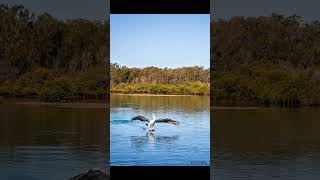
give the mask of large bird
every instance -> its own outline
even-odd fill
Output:
[[[147,118],[141,115],[136,116],[131,119],[132,120],[137,120],[146,122],[147,127],[148,125],[148,130],[150,131],[154,131],[155,122],[156,123],[167,123],[177,125],[179,125],[179,122],[169,118],[157,119],[156,118],[156,117],[153,113],[153,118],[150,120]]]

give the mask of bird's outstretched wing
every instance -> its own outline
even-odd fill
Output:
[[[156,123],[167,123],[177,125],[181,124],[179,122],[169,118],[165,118],[163,119],[158,119],[157,118]]]
[[[150,120],[141,115],[139,115],[134,117],[130,120],[137,120],[150,122],[148,121]]]

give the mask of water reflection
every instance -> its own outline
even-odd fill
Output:
[[[248,180],[253,179],[320,179],[320,120],[319,122],[320,109],[312,108],[288,109],[270,108],[272,109],[254,109],[248,110],[244,109],[240,110],[232,109],[214,109],[211,111],[212,117],[211,129],[212,133],[211,143],[212,147],[211,159],[212,159],[211,173],[212,179],[244,179]]]
[[[156,143],[154,142],[161,143],[174,143],[177,139],[178,141],[178,135],[168,136],[156,136],[154,132],[148,131],[145,136],[131,136],[131,142],[133,146],[138,147],[144,146],[144,144],[151,143]]]
[[[209,96],[147,96],[111,95],[111,107],[110,111],[111,115],[110,134],[111,165],[118,166],[128,166],[132,165],[147,166],[189,166],[190,162],[201,161],[209,161],[210,155],[210,135],[209,100]],[[176,120],[180,122],[179,126],[157,122],[155,132],[148,132],[144,123],[139,121],[131,121],[130,118],[139,114],[147,117],[151,117],[153,113],[158,117],[168,117]]]
[[[108,151],[107,143],[106,123],[108,118],[106,110],[101,108],[95,108],[61,107],[45,105],[46,106],[31,104],[19,104],[10,101],[10,103],[0,104],[0,173],[2,178],[7,179],[43,179],[44,176],[47,179],[67,179],[75,175],[94,167],[100,168],[106,170],[108,169],[108,156],[106,152]]]
[[[111,108],[133,108],[141,110],[182,110],[188,112],[204,111],[208,111],[209,109],[210,98],[207,96],[143,96],[123,95],[111,95]]]

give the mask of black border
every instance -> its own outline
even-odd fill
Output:
[[[109,177],[113,180],[122,179],[135,179],[144,180],[144,179],[148,180],[152,179],[153,180],[157,179],[166,180],[180,180],[186,179],[209,180],[210,178],[210,166],[112,166],[110,167],[111,173],[111,177]]]
[[[110,0],[110,6],[111,14],[210,14],[210,0]]]

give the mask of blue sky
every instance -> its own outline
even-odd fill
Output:
[[[121,65],[125,65],[131,67],[145,67],[149,66],[164,67],[168,67],[172,68],[186,66],[199,66],[210,67],[210,14],[204,14],[199,15],[185,14],[172,15],[166,14],[147,14],[143,15],[133,14],[124,15],[118,14],[113,14],[110,18],[110,49],[111,63],[117,63]]]

